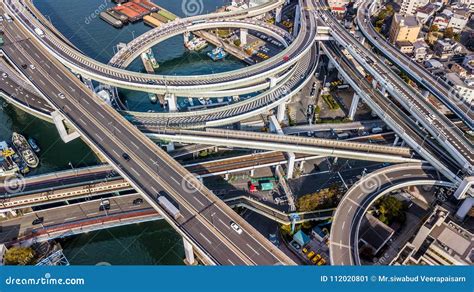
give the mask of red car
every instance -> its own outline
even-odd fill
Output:
[[[287,55],[286,54],[283,58],[283,59],[286,63],[289,59],[289,56]]]

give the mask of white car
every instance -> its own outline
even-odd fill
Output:
[[[235,230],[238,234],[242,234],[243,231],[242,230],[239,225],[238,226],[235,222],[231,222],[230,227],[231,225],[232,229],[234,229],[234,232]]]
[[[37,68],[32,64],[29,65],[30,69],[32,69],[33,70]]]
[[[2,74],[3,79],[4,78],[8,78],[8,74],[4,72]]]
[[[65,97],[66,96],[62,93],[59,93],[58,96],[59,98],[64,99]]]

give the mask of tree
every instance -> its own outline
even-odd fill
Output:
[[[435,24],[431,26],[429,30],[429,32],[438,32],[439,30],[439,29],[438,25]]]
[[[30,264],[35,255],[33,249],[29,247],[25,248],[21,247],[12,247],[6,251],[4,258],[6,266],[7,265],[26,265]]]
[[[405,221],[405,213],[406,205],[402,202],[391,196],[384,196],[375,203],[376,207],[378,211],[378,219],[384,223],[389,225],[395,221],[402,223]]]
[[[446,29],[444,33],[444,38],[448,38],[450,39],[454,37],[455,33],[454,34],[454,29],[451,27],[450,27]]]

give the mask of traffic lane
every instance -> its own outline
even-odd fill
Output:
[[[89,66],[87,70],[103,75],[104,73],[109,75],[116,79],[129,82],[130,78],[125,78],[121,75],[126,74],[126,72],[122,74],[113,72],[107,68],[99,67],[101,68],[96,68],[93,66]],[[34,28],[34,24],[30,23],[28,18],[21,12],[20,17],[32,28]],[[144,78],[134,77],[130,79],[132,79],[144,85],[147,79]],[[58,47],[59,50],[61,50],[56,44],[47,37],[44,39],[48,41],[49,46],[54,47]],[[77,60],[68,55],[64,56],[71,62],[76,63]],[[173,82],[173,80],[169,80],[168,84],[172,84],[176,83],[180,85],[181,81]],[[197,83],[191,79],[188,83],[193,84],[201,84],[202,82],[200,81]],[[240,79],[242,77],[239,75],[230,80]],[[281,64],[271,64],[270,67],[276,67]],[[244,73],[243,76],[248,76],[248,73]],[[229,80],[229,78],[220,78],[225,80]],[[217,82],[221,82],[223,80],[214,80]],[[13,7],[16,5],[10,5]],[[161,80],[157,80],[160,82]],[[207,82],[208,84],[211,82]]]
[[[392,172],[380,174],[375,181],[379,182],[380,187],[374,192],[370,194],[366,194],[363,186],[361,185],[353,189],[350,193],[355,195],[344,198],[338,207],[345,212],[342,218],[338,216],[333,223],[334,228],[331,230],[333,238],[332,244],[334,244],[334,253],[333,264],[340,265],[353,262],[353,257],[352,253],[355,249],[353,248],[356,243],[353,242],[359,232],[354,224],[358,225],[366,210],[373,202],[373,199],[380,193],[392,186],[402,183],[420,179],[430,179],[437,180],[441,177],[439,173],[431,169],[408,169],[397,170]]]
[[[458,128],[455,126],[450,126],[445,123],[450,121],[443,116],[440,116],[443,121],[443,123],[437,119],[434,120],[432,124],[437,124],[436,128],[444,134],[450,141],[452,146],[460,151],[462,156],[463,156],[472,164],[473,160],[472,153],[472,146],[470,151],[466,143],[469,143],[463,135],[459,135]],[[385,76],[391,80],[392,84],[399,85],[400,90],[405,93],[406,97],[414,103],[418,104],[418,107],[420,111],[424,112],[425,116],[433,114],[439,114],[436,110],[429,111],[426,109],[431,108],[431,105],[427,107],[421,105],[418,99],[409,98],[413,95],[411,95],[407,92],[407,88],[405,84],[401,84],[399,80],[395,80],[391,74]],[[377,62],[373,65],[382,72],[386,72],[385,65],[380,63],[381,62]],[[346,31],[337,25],[335,25],[337,30],[338,30],[343,34],[348,35],[347,31]],[[352,46],[360,48],[360,44],[352,42]],[[454,135],[451,131],[445,131],[450,129],[457,133],[458,135]],[[353,40],[353,38],[350,34],[347,39]],[[458,144],[463,145],[460,148]],[[386,69],[390,70],[389,68]]]
[[[43,80],[43,82],[44,82],[44,81]]]

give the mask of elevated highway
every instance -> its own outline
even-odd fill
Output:
[[[323,46],[323,50],[334,64],[344,78],[377,115],[383,119],[390,128],[422,157],[437,168],[441,172],[453,182],[460,183],[460,179],[456,176],[459,169],[455,161],[448,155],[446,155],[445,151],[428,139],[425,134],[413,129],[418,129],[416,123],[411,120],[410,117],[388,98],[380,92],[374,89],[370,83],[361,75],[350,61],[342,57],[343,55],[337,46],[329,44],[328,46]]]
[[[303,18],[301,31],[291,45],[275,57],[248,68],[225,73],[200,76],[165,76],[136,73],[103,64],[85,56],[64,42],[54,34],[49,32],[36,18],[34,10],[30,9],[24,2],[17,0],[7,0],[6,3],[11,13],[33,33],[35,26],[44,28],[45,36],[39,39],[44,49],[57,58],[73,71],[90,78],[110,85],[140,91],[159,93],[171,93],[183,96],[224,96],[229,94],[218,92],[226,89],[251,88],[249,87],[263,80],[267,89],[271,84],[267,79],[288,68],[293,65],[308,52],[316,36],[315,24],[312,18]],[[177,34],[183,29],[181,24],[191,21],[189,29],[196,29],[203,26],[209,27],[223,25],[230,19],[216,17],[212,14],[199,17],[206,23],[192,24],[197,17],[189,19],[178,19],[164,26],[163,30],[158,28],[147,33],[141,38],[154,43],[155,30],[160,35]],[[268,30],[267,25],[254,20],[234,21],[235,25],[245,26],[251,29],[259,29]],[[283,31],[280,28],[275,27],[272,34]],[[128,48],[135,48],[134,42]],[[140,54],[138,50],[130,54]],[[206,24],[207,20],[214,23]],[[255,87],[251,89],[255,91]]]
[[[123,191],[129,190],[133,190],[132,186],[125,180],[109,165],[100,165],[95,167],[80,168],[35,176],[23,178],[19,182],[21,185],[21,190],[17,190],[13,195],[8,192],[8,179],[6,184],[0,184],[0,209],[7,209],[29,207],[59,201],[88,197],[92,195]],[[197,178],[203,178],[216,175],[222,175],[237,172],[251,171],[255,169],[279,165],[287,163],[287,159],[282,152],[263,152],[199,163],[191,163],[183,166]],[[296,154],[295,161],[307,161],[321,158],[321,156],[314,156],[302,154]]]
[[[451,187],[455,186],[442,176],[431,166],[420,164],[401,164],[378,170],[364,177],[349,189],[339,204],[334,216],[329,241],[330,259],[332,265],[360,265],[360,261],[358,249],[359,235],[359,228],[362,220],[369,207],[380,197],[394,190],[410,186],[437,185]]]
[[[144,132],[147,136],[155,140],[163,140],[177,142],[225,146],[278,151],[286,149],[296,153],[303,153],[311,155],[325,155],[346,158],[369,160],[400,163],[401,162],[417,161],[417,159],[412,159],[413,154],[408,148],[385,146],[343,141],[329,141],[322,139],[311,139],[302,137],[278,136],[270,134],[229,131],[219,133],[215,130],[210,129],[207,131],[180,131],[168,130],[164,131],[152,123],[142,124],[135,122],[138,128]],[[2,91],[6,93],[5,98],[14,102],[22,108],[34,113],[41,118],[50,119],[49,115],[52,111],[51,107],[38,96],[22,90],[18,91],[10,90],[10,88],[22,88],[19,84],[18,86],[10,78],[14,72],[9,71],[9,76],[4,84],[0,86],[0,95]],[[9,93],[13,95],[8,97]],[[36,113],[34,109],[38,109]],[[264,141],[268,143],[260,143]]]
[[[43,47],[40,38],[24,27],[22,21],[15,21],[6,24],[5,37],[9,45],[3,47],[4,51],[27,79],[40,91],[43,98],[72,125],[92,148],[101,153],[106,160],[143,195],[145,200],[162,214],[165,218],[192,247],[210,264],[264,265],[283,264],[292,264],[293,262],[221,201],[167,154],[147,138],[135,127],[128,123],[114,110],[101,104],[100,100]],[[157,195],[165,195],[176,202],[183,217],[174,218],[156,202]],[[237,222],[243,230],[242,234],[233,233],[229,226],[230,221]],[[42,49],[34,55],[26,45]],[[35,65],[35,69],[21,67],[27,61]],[[211,216],[222,220],[214,225]],[[184,187],[190,183],[194,188]],[[20,40],[30,39],[28,43]],[[30,21],[26,17],[23,21]]]
[[[55,238],[61,238],[86,232],[130,224],[162,219],[162,217],[146,201],[139,205],[133,204],[133,201],[141,197],[138,193],[128,195],[109,197],[110,209],[106,211],[98,210],[102,199],[95,199],[79,203],[30,212],[22,216],[7,220],[2,222],[2,228],[0,231],[0,243],[10,243],[22,241],[34,238],[38,242]],[[282,224],[291,224],[291,219],[289,214],[270,207],[260,202],[252,200],[246,197],[237,197],[227,201],[230,206],[241,206],[252,210],[270,219]],[[313,220],[325,220],[331,218],[334,210],[331,209],[310,212],[298,213],[300,219],[294,223],[300,223]],[[43,217],[43,221],[42,225],[33,225],[32,222],[39,217]]]
[[[358,9],[356,20],[360,30],[370,43],[374,46],[395,64],[398,66],[417,82],[422,85],[435,96],[449,109],[456,115],[472,130],[474,130],[474,103],[469,104],[463,100],[463,97],[456,93],[454,88],[446,83],[443,79],[434,76],[419,64],[411,59],[406,55],[400,52],[400,50],[388,42],[385,38],[375,31],[371,21],[371,14],[377,1],[364,0]]]
[[[468,175],[474,173],[474,154],[472,144],[459,129],[459,128],[442,114],[431,104],[424,99],[419,92],[410,87],[387,66],[373,53],[362,45],[334,19],[331,13],[324,9],[325,4],[319,4],[318,9],[318,13],[322,20],[330,27],[333,38],[340,44],[346,48],[363,67],[366,71],[374,77],[376,81],[373,85],[380,86],[394,97],[403,107],[407,111],[424,127],[457,162],[460,168]]]
[[[212,109],[187,112],[149,113],[135,112],[121,112],[128,120],[137,125],[150,126],[166,126],[188,128],[200,128],[208,126],[220,126],[240,121],[259,114],[265,113],[274,108],[281,105],[287,101],[299,91],[308,81],[316,69],[319,51],[318,48],[313,48],[291,72],[293,75],[289,74],[285,75],[281,86],[277,86],[254,97],[237,103]],[[20,92],[15,95],[12,91],[13,102],[25,110],[43,118],[45,111],[52,109],[46,104],[41,102],[42,98],[28,94],[23,94]],[[17,74],[8,68],[5,64],[0,63],[2,71],[12,75]],[[23,87],[18,82],[12,87]],[[7,86],[3,92],[11,92]],[[33,113],[35,109],[38,109],[38,114]],[[29,42],[29,40],[24,40],[24,42]],[[4,97],[8,99],[9,95]],[[32,50],[35,48],[30,46]]]
[[[186,143],[196,143],[200,144],[238,147],[276,151],[280,151],[318,155],[330,156],[344,158],[398,163],[403,162],[413,162],[419,160],[412,158],[413,154],[411,150],[407,148],[379,145],[373,144],[313,138],[254,132],[214,129],[209,129],[202,131],[163,129],[150,133],[149,138],[154,139]]]

